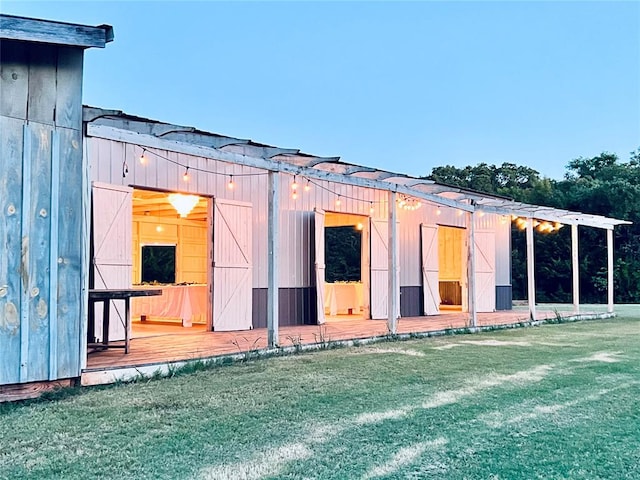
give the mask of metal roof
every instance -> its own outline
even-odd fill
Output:
[[[248,139],[241,139],[198,130],[193,127],[177,126],[149,119],[128,115],[116,110],[107,110],[84,106],[83,119],[88,123],[87,136],[117,139],[145,147],[180,151],[214,159],[335,182],[392,191],[467,211],[478,211],[572,224],[611,229],[615,226],[632,222],[601,216],[518,202],[506,197],[439,183],[426,179],[350,163],[342,162],[339,157],[321,157],[301,152],[297,149],[286,149],[258,143]]]
[[[0,39],[13,40],[61,45],[75,46],[83,48],[95,47],[104,48],[106,44],[114,40],[113,28],[109,25],[91,26],[54,21],[0,14]]]

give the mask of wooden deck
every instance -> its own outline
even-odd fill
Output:
[[[134,327],[130,353],[126,354],[120,349],[106,350],[89,353],[85,372],[127,367],[133,367],[210,357],[228,354],[234,354],[267,347],[267,329],[257,329],[246,331],[224,332],[206,332],[203,327],[184,328],[180,326],[158,326],[137,324]],[[281,327],[279,334],[279,346],[289,346],[295,344],[310,344],[329,341],[359,339],[388,334],[386,321],[355,318],[348,316],[339,316],[328,319],[324,325]],[[419,333],[454,328],[463,328],[468,326],[468,314],[460,312],[447,312],[436,316],[400,318],[397,333]],[[513,324],[528,320],[528,311],[505,311],[501,312],[478,314],[478,326]],[[556,313],[548,311],[538,311],[537,319],[554,317]]]

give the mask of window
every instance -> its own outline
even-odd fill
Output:
[[[170,284],[175,283],[176,261],[176,245],[143,245],[141,259],[142,263],[141,276],[142,283],[153,283]]]
[[[339,282],[357,282],[361,281],[361,255],[362,231],[355,226],[341,226],[337,227],[325,227],[325,275],[326,281],[330,283]]]

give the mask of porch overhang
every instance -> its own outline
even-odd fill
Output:
[[[255,142],[249,139],[241,139],[198,130],[193,127],[175,125],[125,114],[119,111],[84,107],[84,120],[87,124],[86,132],[87,136],[119,141],[147,148],[173,151],[245,166],[341,184],[370,188],[402,194],[438,205],[445,206],[467,212],[480,212],[536,219],[572,225],[580,225],[609,230],[632,222],[596,215],[518,202],[506,197],[438,183],[431,180],[341,161],[339,157],[321,157],[304,153],[297,149],[280,148]]]

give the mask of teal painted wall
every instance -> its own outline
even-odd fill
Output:
[[[3,40],[0,44],[0,377],[0,385],[77,377],[83,362],[81,340],[83,328],[83,224],[82,82],[83,52],[81,48]]]

